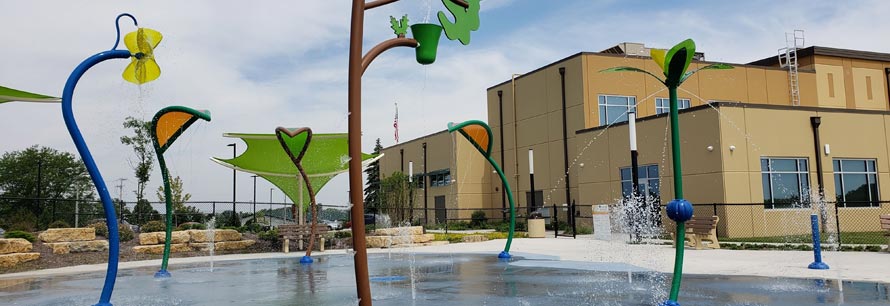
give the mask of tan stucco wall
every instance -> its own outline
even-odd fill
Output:
[[[814,56],[814,66],[816,70],[818,101],[820,106],[855,109],[888,110],[888,95],[886,69],[890,67],[890,63],[859,59],[835,57],[834,56]],[[832,80],[833,87],[829,86],[829,73]],[[829,96],[833,91],[834,97]]]

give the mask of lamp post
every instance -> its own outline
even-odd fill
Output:
[[[253,206],[253,212],[254,224],[256,221],[256,180],[258,176],[256,175],[254,175],[252,176],[253,180],[253,198],[252,202]]]
[[[237,215],[236,210],[236,178],[237,170],[233,169],[233,182],[232,189],[233,197],[232,222],[232,226],[236,226]],[[237,154],[236,151],[236,143],[232,143],[227,145],[227,146],[231,146],[233,149],[233,158],[235,158]]]
[[[536,203],[536,197],[534,183],[534,151],[530,148],[528,151],[529,173],[530,189],[530,198],[528,210],[528,215],[535,209]]]

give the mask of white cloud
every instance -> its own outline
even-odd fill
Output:
[[[70,71],[85,57],[111,47],[114,40],[113,18],[120,12],[132,12],[143,26],[159,30],[166,36],[155,54],[163,72],[161,79],[139,88],[123,81],[119,76],[127,61],[110,61],[94,67],[79,84],[74,105],[79,124],[108,183],[119,177],[133,177],[126,163],[131,150],[119,143],[123,118],[131,115],[149,119],[160,107],[176,104],[212,110],[213,122],[197,122],[166,154],[173,174],[182,176],[194,200],[225,200],[231,197],[231,171],[208,161],[209,156],[230,157],[232,139],[220,137],[225,132],[271,133],[276,126],[309,126],[319,133],[346,131],[346,83],[349,1],[266,1],[262,2],[180,1],[125,2],[109,1],[11,2],[0,13],[0,40],[6,45],[0,52],[0,85],[59,96]],[[407,140],[444,129],[447,122],[476,118],[487,119],[485,89],[509,78],[511,73],[523,73],[580,51],[598,51],[623,41],[637,41],[664,48],[686,37],[693,37],[710,60],[745,62],[773,55],[784,43],[784,32],[799,28],[807,30],[808,43],[881,52],[890,50],[890,42],[880,39],[890,24],[884,17],[890,10],[890,3],[872,0],[856,6],[825,1],[740,4],[719,14],[705,9],[662,9],[651,11],[604,13],[619,2],[558,1],[536,14],[486,21],[469,47],[442,38],[436,65],[420,66],[413,61],[413,49],[398,48],[381,55],[364,76],[363,147],[370,152],[377,137],[386,145],[392,145],[393,102],[399,102],[401,140]],[[36,144],[74,152],[57,105],[0,104],[0,142],[4,151],[17,150]],[[440,1],[402,2],[367,12],[365,48],[392,36],[387,16],[408,13],[414,21],[421,21],[427,14],[426,2],[433,6],[430,15],[441,9]],[[484,0],[485,14],[530,7],[539,1]],[[345,203],[345,179],[338,178],[318,196],[321,202]],[[250,200],[252,183],[248,174],[239,174],[238,200]],[[486,32],[485,24],[515,22],[515,27],[503,33]],[[259,199],[266,201],[269,185],[265,182],[258,184]],[[148,190],[153,191],[161,181],[155,172]],[[124,21],[122,32],[134,29]],[[132,178],[124,190],[133,190]]]

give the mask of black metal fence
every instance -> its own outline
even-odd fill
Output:
[[[0,197],[0,228],[30,231],[44,230],[56,221],[72,227],[82,227],[94,222],[104,220],[104,210],[99,200],[47,199]],[[240,226],[252,223],[273,226],[281,224],[296,223],[301,216],[307,221],[311,216],[311,212],[300,213],[298,208],[290,203],[211,201],[190,201],[175,206],[172,214],[175,225],[190,222],[204,223],[214,218],[219,226]],[[153,220],[162,220],[167,213],[165,202],[145,202],[140,203],[115,201],[115,209],[118,220],[128,224],[138,226]],[[347,208],[341,206],[319,205],[319,220],[346,220],[349,214]]]
[[[816,214],[819,218],[822,239],[828,243],[862,245],[878,245],[888,243],[887,231],[880,228],[880,215],[890,214],[890,201],[870,202],[828,202],[821,205],[780,205],[760,203],[721,203],[693,204],[696,215],[717,215],[720,219],[716,229],[721,241],[730,241],[760,243],[808,243],[811,238],[810,214]],[[35,231],[45,229],[54,221],[61,221],[70,226],[84,226],[105,217],[101,202],[94,200],[46,199],[0,197],[0,228]],[[221,226],[238,226],[254,222],[270,226],[295,222],[301,216],[308,221],[309,212],[302,214],[290,203],[211,201],[188,201],[172,212],[175,225],[187,222],[205,223],[213,216]],[[508,221],[508,210],[501,208],[414,208],[407,207],[373,210],[365,215],[366,222],[380,226],[406,224],[424,225],[430,228],[453,229],[467,229],[485,226],[490,228],[505,229]],[[525,230],[528,217],[546,219],[549,229],[557,229],[556,236],[591,232],[593,227],[592,213],[596,205],[579,204],[565,206],[517,207],[517,229]],[[161,220],[166,213],[165,204],[161,202],[145,202],[140,205],[133,202],[116,202],[117,219],[133,225],[141,225],[150,220]],[[343,206],[320,205],[318,219],[328,221],[332,227],[348,226],[350,217],[348,208]],[[607,204],[612,219],[610,228],[619,233],[625,228],[616,223],[635,222],[633,218],[619,218],[622,204]],[[663,231],[669,233],[676,226],[666,215],[661,204],[659,222]]]

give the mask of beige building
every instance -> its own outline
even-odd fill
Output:
[[[779,67],[779,59],[772,57],[746,64],[732,64],[732,70],[705,70],[694,75],[679,88],[682,156],[686,198],[695,204],[717,204],[696,206],[697,211],[721,216],[720,235],[735,237],[782,235],[807,231],[809,214],[816,210],[808,198],[819,188],[817,160],[822,162],[823,187],[828,201],[840,200],[838,211],[842,231],[877,231],[877,214],[890,213],[890,204],[883,203],[881,195],[890,193],[890,133],[888,135],[890,54],[817,47],[797,49],[798,72]],[[599,53],[579,53],[488,88],[488,122],[493,132],[493,158],[504,167],[519,207],[529,206],[528,149],[534,150],[536,203],[548,206],[574,202],[582,205],[615,204],[628,192],[630,156],[626,113],[636,111],[642,187],[665,203],[672,199],[671,160],[667,119],[668,95],[664,86],[647,75],[636,73],[601,73],[603,69],[619,66],[631,66],[659,74],[644,45],[624,43]],[[453,207],[499,208],[505,206],[500,181],[487,166],[478,172],[484,182],[473,185],[483,188],[479,203],[462,203],[459,195]],[[399,156],[398,150],[411,148],[414,141],[385,150],[384,164]],[[815,144],[813,120],[819,120],[820,144]],[[451,169],[464,169],[462,159],[451,158]],[[689,70],[711,64],[704,61],[694,61]],[[703,60],[706,55],[699,53],[695,58]],[[381,166],[383,173],[394,168]],[[589,216],[589,207],[580,214]],[[436,133],[426,138],[443,137]]]

